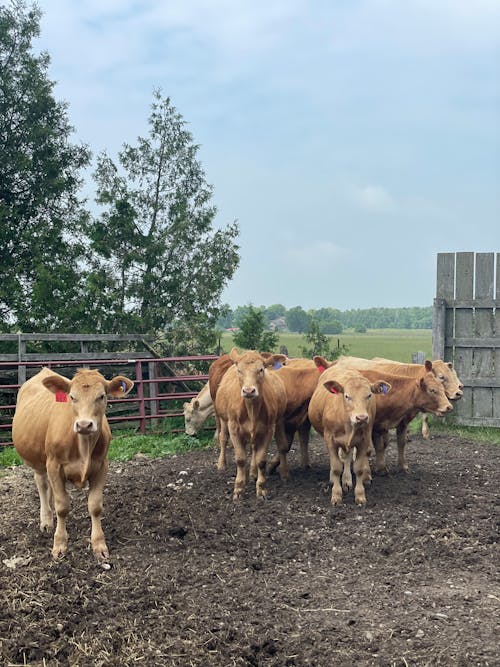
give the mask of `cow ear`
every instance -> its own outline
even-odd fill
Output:
[[[342,385],[338,382],[334,380],[328,380],[323,383],[323,386],[330,392],[336,394],[342,394],[344,393],[344,389]]]
[[[193,401],[193,409],[198,410],[200,405],[199,400],[195,399],[197,400]]]
[[[113,378],[108,382],[106,384],[106,392],[107,394],[116,398],[124,396],[130,392],[134,385],[134,382],[124,376],[118,375]]]
[[[372,389],[373,393],[380,394],[380,393],[385,394],[386,394],[391,390],[392,386],[390,383],[383,381],[379,381],[373,384],[372,385]]]
[[[71,382],[62,376],[58,375],[52,375],[47,377],[42,380],[42,384],[50,391],[55,394],[58,392],[62,392],[66,394],[69,394],[71,386]]]
[[[451,371],[453,368],[453,363],[451,362],[447,362],[448,367]]]
[[[432,363],[430,360],[426,360],[425,363],[425,368],[427,372],[431,372],[432,370]]]
[[[183,409],[187,409],[190,405],[190,403],[188,402],[184,402],[183,405]]]
[[[274,368],[276,370],[283,365],[287,358],[285,355],[279,354],[273,354],[264,360],[264,368]]]
[[[229,356],[231,359],[235,364],[238,363],[238,362],[241,357],[236,347],[233,347],[230,352],[229,355]]]
[[[317,355],[313,357],[313,360],[315,364],[318,368],[323,367],[321,368],[325,369],[333,365],[329,362],[323,357],[319,355]]]

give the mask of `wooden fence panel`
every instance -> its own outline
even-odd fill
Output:
[[[437,263],[436,299],[434,305],[433,340],[433,358],[442,357],[435,352],[443,351],[442,358],[453,362],[464,385],[464,397],[454,405],[454,411],[451,420],[462,424],[500,426],[500,253],[484,253],[460,252],[456,253],[439,253]]]

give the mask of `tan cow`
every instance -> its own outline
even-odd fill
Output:
[[[229,354],[223,354],[210,365],[209,372],[209,378],[210,394],[214,404],[218,388],[226,372],[234,363]],[[217,469],[222,470],[226,468],[227,464],[227,445],[229,441],[228,437],[220,439],[218,437],[221,426],[219,418],[215,413],[216,428],[216,432],[215,436],[218,440],[220,444],[219,455],[217,463]],[[282,355],[283,359],[279,361],[274,361],[273,370],[280,367],[286,363],[288,363],[288,359]],[[264,359],[269,359],[273,354],[268,352],[259,352]]]
[[[356,505],[366,505],[365,483],[371,480],[370,468],[368,456],[371,449],[373,425],[376,411],[375,394],[387,393],[392,387],[388,382],[380,379],[371,383],[358,371],[331,366],[321,376],[310,402],[308,413],[312,425],[323,437],[328,450],[330,462],[330,481],[332,485],[331,501],[333,505],[342,505],[342,487],[340,483],[340,475],[344,468],[343,485],[347,489],[353,485],[350,471],[351,457],[355,448],[354,470],[356,477],[356,483],[354,492]],[[318,365],[325,366],[322,359]]]
[[[459,378],[451,362],[446,362],[442,360],[432,360],[432,365],[433,371],[436,376],[444,385],[446,395],[451,402],[462,399],[464,386]],[[397,373],[402,374],[406,374],[415,376],[422,367],[420,364],[407,364],[390,360],[384,358],[374,357],[371,361],[397,365]],[[422,424],[422,435],[425,439],[429,439],[429,429],[427,416],[424,412],[421,416]]]
[[[274,432],[282,457],[280,461],[280,475],[286,479],[288,472],[286,459],[287,443],[283,421],[286,404],[286,395],[283,383],[276,373],[270,370],[277,361],[283,363],[287,358],[283,355],[272,355],[266,359],[257,351],[248,351],[241,355],[235,347],[229,354],[233,364],[225,373],[218,388],[215,400],[215,410],[220,423],[219,440],[221,452],[225,450],[226,442],[229,436],[232,442],[237,470],[233,498],[238,500],[243,492],[247,482],[246,461],[248,443],[252,451],[251,474],[257,473],[256,488],[256,497],[264,497],[267,493],[265,487],[265,470],[268,447]]]
[[[212,398],[210,392],[210,384],[208,381],[196,396],[189,402],[183,403],[183,408],[185,423],[185,433],[192,436],[196,435],[203,425],[205,421],[214,415],[215,411]]]
[[[101,524],[101,516],[103,505],[103,491],[108,467],[107,454],[111,436],[110,428],[105,415],[107,396],[122,397],[130,391],[134,383],[126,377],[119,375],[108,381],[96,370],[79,369],[71,381],[45,367],[22,386],[19,392],[12,428],[13,441],[17,451],[27,465],[34,469],[34,476],[40,499],[40,531],[52,531],[54,523],[53,512],[55,507],[57,522],[52,551],[54,559],[64,555],[67,549],[66,521],[70,505],[70,499],[65,485],[68,480],[81,489],[89,482],[88,508],[91,519],[91,542],[94,554],[100,560],[107,558],[109,554]]]
[[[406,435],[408,425],[419,412],[429,412],[440,417],[454,409],[446,396],[443,384],[432,371],[433,363],[427,360],[424,365],[420,367],[418,375],[412,376],[390,373],[386,367],[375,364],[362,364],[363,360],[356,358],[351,362],[349,357],[342,357],[333,364],[340,368],[354,368],[360,372],[372,382],[378,379],[385,379],[391,384],[393,389],[390,394],[377,396],[376,403],[376,413],[372,436],[376,454],[376,471],[381,472],[387,472],[385,461],[385,451],[388,441],[388,431],[396,427],[398,451],[398,464],[401,471],[409,471],[405,456]]]

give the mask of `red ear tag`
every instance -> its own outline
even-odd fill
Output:
[[[329,388],[331,393],[336,394],[338,394],[338,391],[333,387],[331,387]]]
[[[68,396],[66,392],[59,390],[58,390],[55,395],[55,398],[56,402],[67,402],[68,398]]]
[[[323,366],[317,366],[318,372],[320,373],[322,373],[327,369]]]

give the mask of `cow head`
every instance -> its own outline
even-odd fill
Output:
[[[43,385],[50,391],[56,395],[56,400],[70,403],[74,417],[73,428],[75,433],[82,435],[90,435],[99,431],[101,427],[102,418],[105,413],[108,396],[119,397],[126,396],[135,384],[126,377],[119,375],[108,381],[97,371],[86,369],[79,369],[71,381],[59,375],[51,375],[42,380]]]
[[[345,413],[350,422],[351,426],[355,428],[369,424],[370,420],[370,415],[374,415],[371,407],[374,394],[386,393],[391,390],[391,385],[382,379],[372,383],[356,371],[344,373],[342,377],[342,383],[334,379],[328,379],[323,382],[323,386],[330,392],[334,394],[342,395]]]
[[[244,399],[251,400],[259,397],[266,369],[271,369],[278,363],[285,363],[287,356],[280,354],[271,354],[265,357],[258,352],[254,351],[248,351],[241,355],[235,347],[230,351],[230,357],[235,365],[238,379],[241,389],[241,395]]]
[[[441,381],[444,387],[447,398],[451,400],[459,400],[463,395],[463,390],[464,386],[459,379],[455,370],[451,362],[445,362],[440,360],[432,361],[432,368],[435,375],[438,380]]]
[[[198,399],[194,399],[193,401],[184,403],[183,408],[185,423],[185,433],[188,435],[193,436],[197,434],[205,420],[204,416],[200,411],[200,404]]]
[[[425,412],[430,412],[438,416],[443,416],[452,410],[453,408],[446,394],[443,382],[435,376],[432,362],[428,360],[425,363],[425,373],[416,381],[419,389],[419,409]]]

